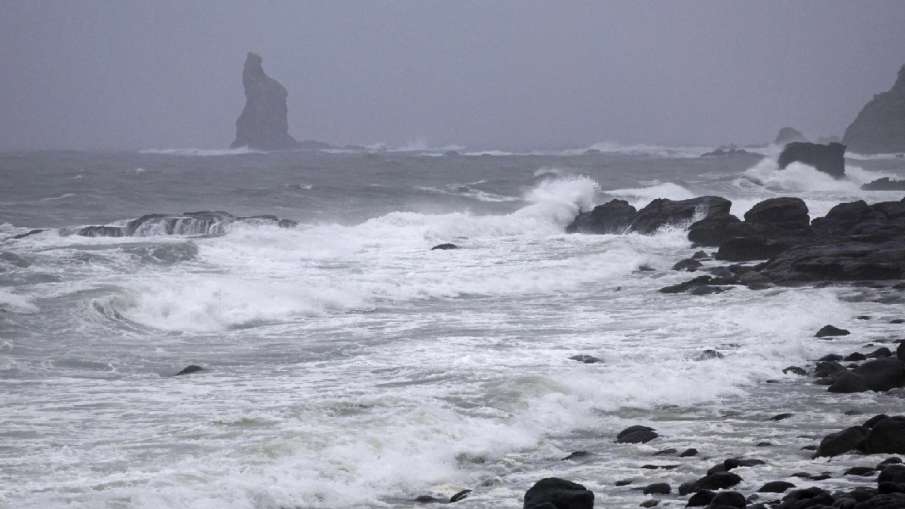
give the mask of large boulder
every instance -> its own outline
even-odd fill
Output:
[[[905,65],[899,70],[896,82],[889,91],[875,95],[863,108],[852,123],[846,130],[843,141],[853,151],[861,153],[882,153],[905,152]]]
[[[897,358],[882,358],[866,362],[853,370],[854,374],[862,378],[869,389],[875,391],[885,391],[905,385],[905,364]]]
[[[728,214],[712,214],[690,225],[688,233],[688,238],[694,245],[701,246],[716,247],[728,239],[748,233],[748,230],[745,224],[735,216],[727,213]]]
[[[830,143],[826,145],[801,142],[794,142],[786,145],[780,155],[778,160],[779,168],[784,169],[793,162],[799,162],[813,167],[819,171],[826,173],[836,178],[841,178],[845,172],[844,161],[845,145],[838,143]]]
[[[801,132],[794,128],[790,127],[783,127],[778,132],[774,140],[774,145],[784,145],[793,142],[807,142],[809,141]]]
[[[826,436],[821,442],[814,456],[817,457],[830,457],[840,455],[860,448],[868,436],[868,430],[861,426],[854,426]]]
[[[713,196],[705,196],[696,198],[676,201],[662,198],[654,200],[649,204],[640,210],[630,226],[631,231],[646,234],[652,233],[665,226],[687,226],[691,223],[713,216],[728,214],[732,203],[724,198]]]
[[[243,81],[246,103],[236,122],[236,140],[231,144],[232,148],[246,147],[263,150],[278,150],[296,148],[299,143],[288,133],[287,102],[288,92],[283,85],[265,73],[262,66],[262,58],[254,53],[248,53],[243,70]]]
[[[810,219],[807,206],[802,199],[793,197],[781,197],[764,200],[758,203],[745,214],[745,223],[758,224],[772,230],[800,230],[807,229],[810,224]]]
[[[582,485],[558,478],[546,478],[539,481],[527,491],[524,497],[524,509],[592,509],[594,504],[594,493]]]
[[[868,435],[862,445],[862,449],[869,454],[887,453],[890,454],[905,454],[905,416],[895,416],[882,418],[872,426]]]
[[[579,214],[565,230],[569,233],[577,233],[612,234],[624,233],[637,215],[637,210],[624,200],[615,199],[604,204],[596,206],[593,210]]]

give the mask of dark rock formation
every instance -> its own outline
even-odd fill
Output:
[[[782,493],[790,489],[795,488],[794,484],[784,481],[773,481],[765,484],[758,490],[758,492],[765,493]]]
[[[288,132],[287,107],[287,91],[282,84],[265,74],[262,65],[262,58],[254,53],[248,53],[243,70],[243,84],[245,92],[246,103],[236,122],[236,140],[232,143],[231,148],[246,147],[262,150],[280,150],[298,147],[298,143]]]
[[[631,231],[646,234],[650,234],[665,226],[682,226],[690,224],[695,219],[703,219],[710,216],[728,214],[732,203],[722,197],[708,196],[677,201],[666,199],[656,199],[639,211],[630,226]]]
[[[733,508],[744,509],[747,504],[745,497],[740,493],[733,491],[723,491],[715,494],[714,498],[710,501],[710,507],[724,509]]]
[[[575,219],[565,230],[569,233],[617,234],[625,232],[637,214],[637,210],[626,201],[614,199],[602,205],[596,206],[592,211],[580,214]]]
[[[844,161],[845,145],[838,143],[832,143],[825,145],[800,142],[794,142],[786,145],[779,157],[778,162],[780,169],[784,169],[793,162],[799,162],[813,167],[819,171],[826,173],[836,178],[841,178],[845,171]]]
[[[659,436],[654,429],[646,426],[638,425],[634,425],[622,430],[617,436],[616,443],[645,443],[651,441]]]
[[[905,191],[905,180],[899,180],[891,179],[888,177],[884,177],[862,185],[860,189],[871,191]]]
[[[896,82],[889,91],[875,95],[873,99],[867,103],[850,126],[846,130],[843,141],[853,151],[861,153],[889,153],[905,151],[905,65],[899,70]]]
[[[587,364],[602,363],[603,360],[594,356],[585,354],[580,354],[569,357],[570,360],[572,360]]]
[[[720,197],[705,196],[697,198],[677,201],[666,199],[656,199],[639,211],[623,200],[613,200],[602,205],[595,207],[592,211],[579,214],[567,228],[567,232],[598,233],[618,233],[635,232],[645,234],[650,234],[665,226],[686,226],[696,219],[704,220],[713,216],[727,215],[732,202]]]
[[[684,483],[679,488],[679,494],[682,495],[703,490],[714,490],[725,489],[734,486],[742,481],[741,477],[730,472],[715,472],[690,483]]]
[[[539,481],[525,493],[523,509],[593,509],[594,499],[594,494],[583,486],[563,479],[555,478],[546,478]]]
[[[775,145],[785,145],[792,142],[807,142],[809,141],[801,132],[794,128],[790,127],[784,127],[779,130],[773,143]]]
[[[642,494],[655,494],[666,495],[671,493],[671,488],[669,484],[665,483],[655,483],[645,486],[642,490]]]
[[[201,366],[193,365],[189,365],[174,375],[175,376],[181,376],[190,374],[200,372],[204,370]]]
[[[826,436],[821,442],[815,454],[815,457],[830,457],[840,455],[850,451],[858,449],[867,437],[868,432],[863,426],[854,426]]]
[[[816,332],[815,337],[820,338],[826,337],[841,336],[845,336],[850,334],[850,331],[843,329],[838,328],[832,325],[826,325]]]
[[[905,364],[896,358],[883,358],[866,362],[853,370],[853,373],[861,378],[869,389],[875,391],[887,391],[893,388],[905,386]]]
[[[441,243],[443,244],[439,244],[432,247],[431,250],[452,250],[459,249],[459,246],[456,245],[452,243]]]

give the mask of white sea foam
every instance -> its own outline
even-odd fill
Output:
[[[664,198],[674,200],[681,200],[693,198],[698,195],[678,184],[670,182],[661,183],[657,182],[645,187],[608,190],[604,191],[608,195],[627,199],[634,207],[642,207],[646,205],[651,201],[658,198]]]
[[[27,297],[10,292],[4,289],[0,289],[0,310],[18,313],[35,313],[39,311],[39,308]]]

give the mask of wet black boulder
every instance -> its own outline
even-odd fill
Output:
[[[905,364],[897,358],[883,358],[869,361],[854,369],[853,373],[861,377],[869,389],[875,391],[886,391],[893,388],[905,385]]]
[[[634,425],[622,430],[617,436],[616,443],[645,443],[651,441],[659,436],[653,428],[641,425]]]
[[[850,331],[844,329],[838,328],[832,325],[826,325],[819,330],[815,335],[817,338],[842,336],[849,335]]]
[[[869,454],[887,453],[896,454],[905,454],[905,416],[892,416],[883,418],[874,423],[862,445],[862,449]]]
[[[527,491],[524,497],[523,509],[592,509],[594,504],[594,493],[581,485],[567,480],[556,478],[546,478],[539,481]]]
[[[572,233],[615,234],[624,233],[635,218],[638,211],[626,201],[615,199],[597,206],[590,211],[581,213],[567,226],[566,231]]]
[[[175,376],[182,376],[200,372],[204,370],[201,366],[195,365],[189,365],[174,375]]]
[[[640,210],[630,225],[630,230],[639,233],[650,234],[665,226],[687,226],[695,220],[705,219],[711,216],[728,214],[732,203],[724,198],[713,196],[705,196],[684,200],[656,199]]]
[[[817,457],[830,457],[840,455],[860,448],[868,436],[868,430],[861,426],[854,426],[826,436],[821,442],[814,456]]]

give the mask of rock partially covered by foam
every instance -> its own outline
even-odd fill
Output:
[[[899,70],[896,82],[889,91],[875,95],[863,108],[852,123],[846,130],[843,141],[853,151],[861,153],[882,153],[905,152],[905,65]]]
[[[845,174],[844,155],[847,146],[839,143],[820,144],[801,142],[794,142],[786,145],[780,155],[777,163],[781,169],[785,169],[790,163],[799,162],[813,167],[819,171],[826,173],[836,178],[841,178]]]
[[[276,150],[296,148],[300,144],[288,133],[287,104],[288,92],[283,85],[265,73],[262,66],[262,58],[254,53],[248,53],[243,69],[243,81],[246,103],[236,122],[236,138],[230,148],[246,147],[262,150]]]
[[[256,225],[271,225],[283,228],[291,228],[298,224],[294,221],[269,215],[238,217],[223,211],[198,211],[175,215],[171,214],[149,214],[131,220],[120,226],[113,225],[87,226],[78,229],[75,233],[80,236],[93,237],[140,237],[160,235],[223,235],[230,224],[237,223]]]
[[[579,214],[567,228],[566,232],[596,233],[600,234],[633,232],[645,234],[655,233],[660,228],[669,226],[684,227],[695,221],[728,214],[731,202],[721,197],[706,196],[685,200],[655,199],[639,211],[623,200],[612,200],[589,211]]]

